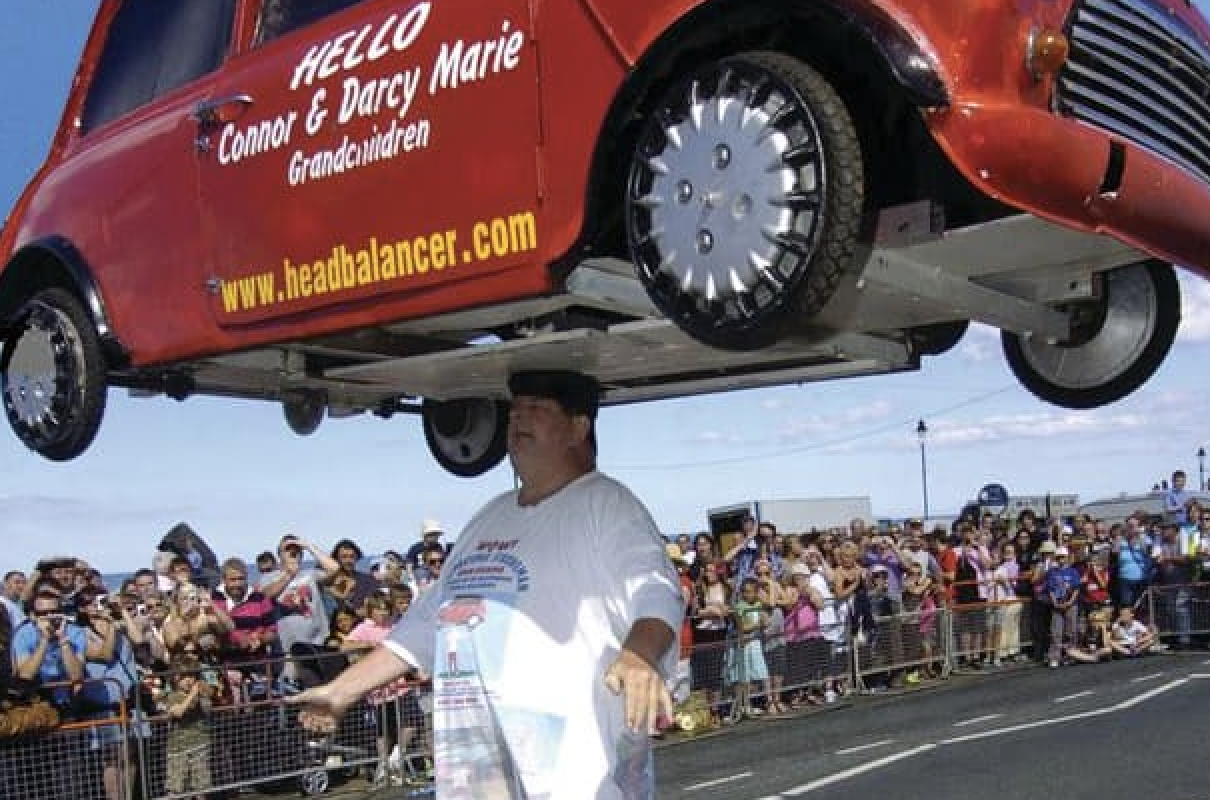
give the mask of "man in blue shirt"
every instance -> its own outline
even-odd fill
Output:
[[[1128,606],[1133,607],[1149,584],[1152,566],[1154,562],[1152,552],[1153,543],[1137,517],[1132,516],[1126,520],[1124,533],[1115,538],[1111,545],[1111,552],[1117,556],[1117,596],[1114,601],[1117,608]]]
[[[1077,604],[1080,582],[1079,572],[1071,565],[1068,547],[1062,546],[1054,551],[1054,563],[1046,574],[1046,587],[1051,605],[1051,624],[1050,647],[1048,656],[1050,669],[1058,667],[1066,646],[1077,644],[1078,608]]]
[[[62,609],[60,597],[52,591],[42,590],[35,595],[28,619],[14,631],[12,646],[14,672],[22,679],[31,681],[36,680],[43,684],[73,682],[83,680],[87,638],[84,630],[69,621]],[[53,688],[49,694],[56,705],[66,706],[71,700],[71,688],[65,685]]]
[[[1186,507],[1190,498],[1189,492],[1185,489],[1187,478],[1184,470],[1177,470],[1172,474],[1171,487],[1164,495],[1164,508],[1166,521],[1174,522],[1179,525],[1183,525],[1187,523]]]

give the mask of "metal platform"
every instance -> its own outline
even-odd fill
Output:
[[[935,236],[921,228],[923,215],[908,208],[882,237],[859,269],[854,269],[825,310],[801,336],[758,351],[720,351],[692,340],[655,310],[628,263],[615,260],[588,261],[573,271],[564,294],[400,323],[385,330],[392,337],[452,338],[449,350],[402,357],[364,349],[344,354],[341,365],[317,371],[306,366],[308,355],[342,356],[334,343],[307,343],[213,359],[192,366],[193,378],[201,393],[269,397],[294,388],[326,391],[334,411],[373,408],[388,398],[449,398],[503,396],[508,374],[520,368],[576,368],[595,374],[605,387],[604,403],[611,404],[918,369],[906,330],[952,320],[974,320],[1023,335],[1056,340],[1067,336],[1067,317],[1051,308],[1056,302],[1088,296],[1095,272],[1143,260],[1146,256],[1108,237],[1072,231],[1030,216],[1015,216]],[[453,341],[457,333],[489,330],[571,309],[603,312],[617,324],[566,330],[535,328],[527,335],[505,341],[485,335],[468,344]]]

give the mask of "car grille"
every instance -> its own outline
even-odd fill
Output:
[[[1070,57],[1059,76],[1056,98],[1058,110],[1165,157],[1210,184],[1210,50],[1189,25],[1150,0],[1080,0],[1069,22]]]

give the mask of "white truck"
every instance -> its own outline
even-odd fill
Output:
[[[743,519],[750,514],[761,522],[772,522],[781,533],[800,533],[818,529],[848,525],[853,518],[861,518],[871,525],[874,521],[869,496],[751,500],[708,510],[709,532],[717,538],[741,532]]]

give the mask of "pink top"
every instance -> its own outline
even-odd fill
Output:
[[[400,678],[384,686],[371,690],[367,696],[368,702],[372,705],[380,705],[403,696],[411,689],[405,678]],[[377,626],[372,620],[364,620],[355,627],[347,636],[347,640],[362,642],[378,643],[385,639],[390,632],[390,626]]]

